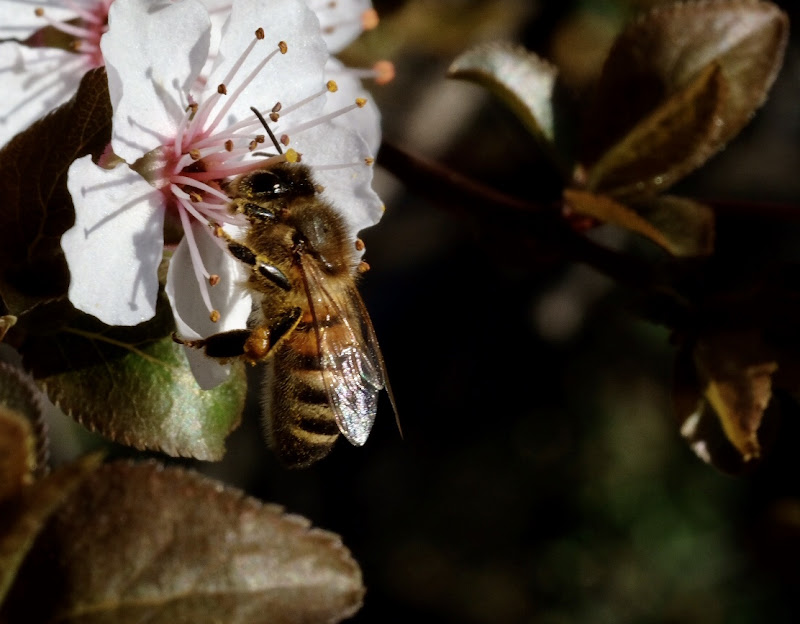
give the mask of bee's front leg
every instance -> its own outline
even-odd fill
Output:
[[[270,262],[268,258],[257,253],[245,245],[235,240],[219,226],[215,225],[213,228],[214,235],[225,240],[228,250],[234,258],[246,264],[252,268],[253,272],[267,279],[273,284],[283,290],[288,292],[292,287],[287,277],[280,269]]]
[[[179,337],[174,332],[172,337],[175,342],[191,348],[204,349],[205,353],[210,357],[223,360],[241,357],[250,364],[254,364],[265,359],[283,339],[291,333],[300,321],[301,315],[301,308],[292,308],[270,325],[264,325],[249,329],[232,330],[211,335],[202,339],[185,340]]]

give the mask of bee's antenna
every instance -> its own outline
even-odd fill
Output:
[[[279,154],[283,154],[282,149],[274,134],[269,127],[267,123],[261,113],[254,107],[250,107],[253,112],[257,117],[264,127],[276,148]]]

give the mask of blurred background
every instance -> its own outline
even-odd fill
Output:
[[[190,465],[309,518],[316,525],[339,533],[362,567],[367,591],[365,606],[352,622],[435,622],[475,624],[800,622],[795,595],[800,585],[800,485],[794,438],[798,414],[788,410],[778,448],[753,474],[734,480],[698,460],[681,438],[671,410],[671,377],[675,352],[666,329],[638,320],[630,304],[632,294],[586,266],[562,263],[487,235],[479,219],[463,219],[407,191],[401,180],[378,168],[377,186],[388,207],[382,223],[364,233],[370,270],[361,289],[376,328],[398,404],[404,434],[402,440],[384,395],[372,436],[362,449],[340,442],[330,457],[302,473],[283,470],[264,446],[255,397],[240,427],[230,438],[224,463]],[[612,38],[632,12],[655,1],[373,0],[383,21],[341,56],[349,66],[366,66],[386,57],[397,65],[395,82],[371,89],[383,115],[385,140],[512,194],[531,199],[549,199],[558,188],[534,141],[506,108],[474,85],[444,78],[453,57],[479,41],[516,41],[558,65],[565,84],[577,96],[589,90]],[[688,196],[797,203],[800,192],[800,54],[793,40],[769,101],[731,146],[674,190]],[[754,257],[779,254],[800,261],[798,223],[728,222],[722,236],[736,272],[736,249],[745,245]],[[592,235],[615,245],[627,244],[621,232],[601,228]],[[777,2],[797,18],[796,2]]]

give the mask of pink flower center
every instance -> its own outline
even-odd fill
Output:
[[[258,29],[254,38],[214,92],[201,102],[190,101],[178,126],[174,139],[158,150],[158,159],[164,163],[160,168],[157,181],[150,181],[164,191],[168,206],[176,208],[187,242],[200,292],[212,320],[220,320],[219,312],[212,307],[209,287],[219,283],[220,277],[206,268],[190,224],[193,218],[208,227],[203,229],[223,248],[226,244],[219,237],[219,225],[247,225],[242,216],[229,210],[231,198],[225,193],[226,182],[233,177],[282,162],[293,161],[297,156],[293,149],[283,154],[275,136],[277,154],[263,158],[249,158],[254,151],[273,150],[264,132],[270,132],[254,114],[230,126],[225,125],[229,112],[239,95],[277,54],[285,54],[289,47],[282,41],[241,80],[235,80],[245,61],[264,36],[262,29]],[[321,90],[289,106],[277,103],[262,116],[274,121],[337,89],[335,81],[329,81]],[[280,143],[288,146],[290,134],[296,134],[364,105],[367,101],[359,99],[351,105],[312,120],[296,125],[281,135]],[[237,87],[229,93],[228,84]]]
[[[75,13],[76,18],[65,22],[60,22],[49,18],[44,9],[38,7],[35,11],[37,16],[41,17],[49,26],[72,37],[70,49],[85,56],[90,68],[99,67],[104,65],[100,44],[101,37],[108,29],[108,16],[109,8],[113,0],[63,0],[63,5]]]

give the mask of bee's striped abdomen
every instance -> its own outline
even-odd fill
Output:
[[[265,394],[268,437],[274,449],[284,463],[290,467],[302,467],[312,464],[328,454],[339,436],[339,430],[325,386],[318,353],[317,338],[313,322],[301,322],[294,331],[279,348],[271,363],[264,390]],[[337,319],[325,321],[322,331],[336,331]]]

